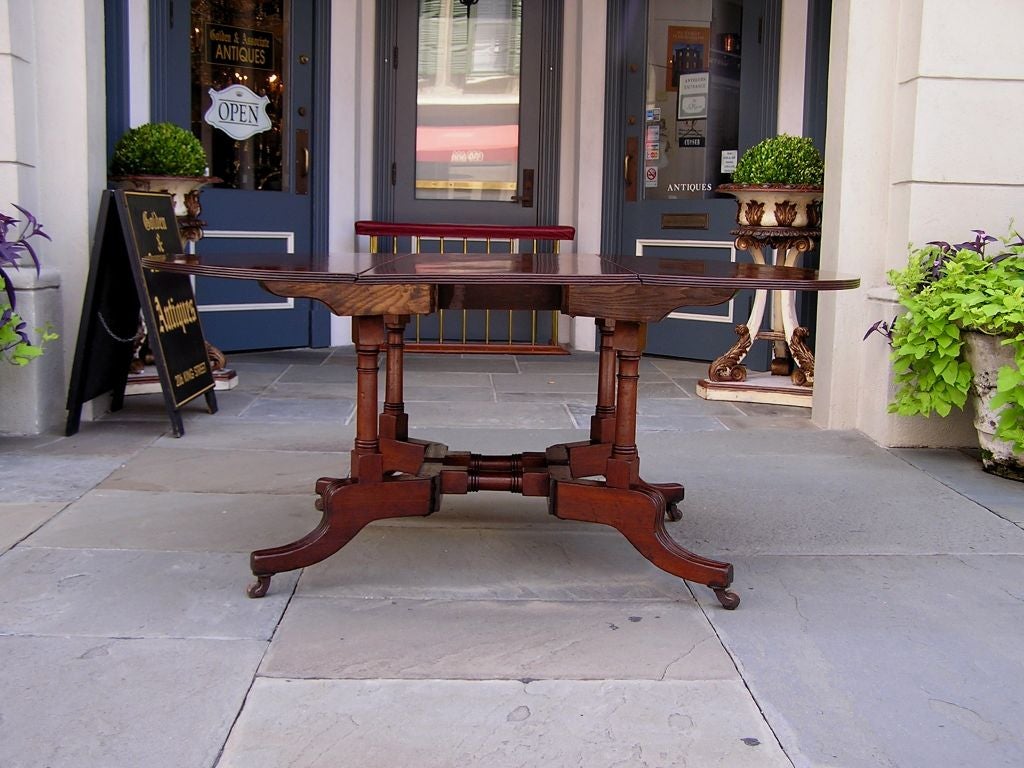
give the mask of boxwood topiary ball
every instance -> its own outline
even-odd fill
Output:
[[[208,162],[202,144],[191,132],[172,123],[149,123],[130,130],[122,136],[116,144],[109,173],[113,176],[152,175],[177,176],[204,176]]]
[[[821,154],[809,138],[785,134],[765,139],[745,152],[738,162],[733,175],[733,184],[779,184],[821,186],[823,182],[824,162]]]

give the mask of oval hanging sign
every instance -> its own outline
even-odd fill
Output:
[[[245,85],[230,85],[219,91],[208,89],[212,102],[204,117],[206,123],[222,131],[236,140],[244,140],[258,133],[265,132],[271,128],[271,121],[266,109],[270,99],[266,96],[259,96]]]

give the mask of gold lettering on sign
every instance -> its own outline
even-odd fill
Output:
[[[215,62],[223,62],[245,64],[263,65],[267,63],[266,58],[266,51],[250,46],[226,45],[218,43],[214,51],[214,58]]]
[[[180,387],[207,372],[207,363],[202,361],[179,373],[174,373],[174,378],[175,386]]]
[[[166,304],[162,304],[159,297],[154,297],[153,302],[160,333],[166,333],[178,329],[187,334],[189,326],[198,321],[198,313],[194,302],[191,298],[182,303],[176,303],[173,298],[168,299]]]
[[[146,231],[163,230],[168,230],[166,219],[153,211],[143,211],[142,216],[142,220],[143,226]]]

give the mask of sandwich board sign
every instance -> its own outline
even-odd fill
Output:
[[[154,357],[165,404],[176,438],[184,434],[180,407],[204,394],[210,414],[217,411],[213,377],[191,281],[187,275],[173,274],[143,267],[139,259],[153,255],[182,253],[183,248],[170,194],[105,190],[101,202],[67,403],[68,413],[66,435],[79,431],[82,404],[108,391],[112,393],[111,410],[122,408],[131,359],[137,341],[140,309]]]

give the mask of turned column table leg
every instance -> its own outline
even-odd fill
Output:
[[[592,443],[609,443],[613,440],[616,407],[615,400],[615,387],[616,359],[613,343],[614,321],[598,319],[596,322],[600,336],[599,349],[597,398],[595,412],[591,419],[590,439]]]
[[[408,416],[405,412],[403,398],[404,383],[403,378],[404,333],[409,317],[389,315],[385,317],[386,341],[387,339],[386,356],[385,401],[379,422],[380,436],[397,440],[406,440],[408,436]]]
[[[659,568],[682,578],[709,586],[726,609],[733,609],[739,604],[739,596],[728,590],[733,578],[732,564],[703,557],[678,545],[665,529],[666,497],[659,489],[642,481],[639,476],[639,455],[636,444],[636,419],[640,357],[645,343],[646,327],[644,323],[616,321],[613,343],[618,359],[618,373],[613,443],[606,464],[605,483],[585,480],[553,480],[550,500],[551,512],[558,518],[599,523],[615,527],[647,559]]]
[[[248,588],[249,597],[262,597],[267,593],[273,574],[316,564],[340,550],[366,525],[376,520],[398,517],[430,515],[436,508],[438,495],[435,478],[405,475],[385,477],[378,428],[378,369],[380,349],[385,340],[384,320],[381,316],[354,317],[357,363],[356,431],[351,458],[350,478],[320,478],[315,485],[319,497],[317,507],[323,514],[319,525],[305,536],[289,544],[252,552],[251,567],[257,581]],[[401,413],[401,356],[397,360],[398,379],[390,381],[399,388],[388,392],[388,401],[400,407],[391,414]]]

